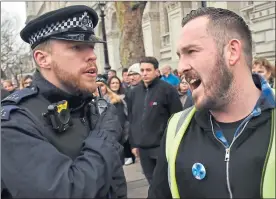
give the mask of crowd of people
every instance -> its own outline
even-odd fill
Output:
[[[123,69],[120,79],[116,70],[109,70],[107,74],[98,74],[94,49],[95,43],[105,42],[95,36],[93,29],[98,24],[98,15],[92,8],[77,5],[64,8],[42,15],[27,25],[21,32],[21,38],[31,45],[35,62],[38,68],[33,76],[23,77],[18,89],[8,80],[1,81],[2,127],[2,180],[2,197],[90,198],[127,198],[126,180],[122,166],[133,164],[138,158],[149,186],[148,198],[201,198],[222,197],[253,198],[261,196],[275,197],[275,177],[275,160],[273,151],[275,147],[275,126],[273,121],[275,109],[275,95],[272,88],[275,88],[275,68],[264,58],[257,58],[252,62],[251,35],[248,27],[239,16],[229,10],[214,8],[202,8],[192,12],[183,19],[182,26],[177,52],[179,59],[178,69],[174,70],[168,65],[160,66],[158,59],[151,56],[142,57],[139,62]],[[80,20],[76,26],[64,28],[72,20]],[[51,32],[47,32],[49,24],[58,30]]]

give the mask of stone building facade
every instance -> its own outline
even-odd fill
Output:
[[[144,13],[142,27],[143,29],[145,52],[147,56],[155,56],[159,61],[161,66],[165,64],[168,64],[175,68],[177,67],[178,59],[176,52],[176,44],[180,31],[182,18],[193,9],[195,9],[201,6],[201,2],[184,1],[178,2],[165,1],[161,2],[148,1]],[[253,53],[254,57],[259,56],[264,56],[275,65],[275,2],[261,2],[243,1],[239,2],[235,1],[229,2],[211,2],[207,1],[207,6],[214,7],[226,8],[235,12],[243,17],[249,25],[252,31],[253,37]],[[119,32],[117,24],[116,13],[114,5],[114,2],[107,2],[105,12],[106,16],[105,19],[107,39],[107,43],[109,55],[109,59],[111,67],[120,73],[121,69],[119,51]],[[26,2],[27,18],[26,22],[48,11],[75,4],[81,4],[90,6],[100,13],[99,7],[97,2],[72,2],[68,1],[58,2],[36,2]],[[101,44],[96,45],[97,63],[101,72],[103,72],[104,62],[103,46]],[[97,36],[102,37],[102,32],[101,19],[95,31]]]

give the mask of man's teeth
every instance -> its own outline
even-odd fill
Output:
[[[191,81],[190,79],[190,84],[196,83],[195,82],[199,79],[192,79]]]

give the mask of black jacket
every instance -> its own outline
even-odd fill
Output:
[[[196,112],[180,144],[176,159],[176,179],[178,186],[180,198],[229,198],[229,193],[227,188],[226,177],[225,147],[213,136],[209,118],[209,111],[204,110]],[[245,129],[236,140],[231,148],[231,157],[229,163],[229,174],[230,184],[233,194],[233,198],[260,198],[260,185],[262,172],[271,134],[271,113],[272,109],[261,102],[261,106],[262,112],[260,116],[255,117],[250,120]],[[168,165],[165,154],[165,135],[162,141],[158,162],[155,170],[152,184],[149,189],[149,193],[148,198],[172,198],[168,182]],[[206,169],[206,177],[202,180],[196,180],[192,173],[192,168],[193,164],[198,162],[203,164]],[[235,132],[230,132],[233,136]],[[274,105],[275,108],[275,100]]]
[[[116,113],[116,108],[110,109],[106,112],[104,118],[94,114],[87,105],[92,99],[92,95],[87,94],[82,94],[70,95],[62,91],[47,81],[37,72],[34,76],[33,87],[36,92],[30,96],[24,98],[16,105],[25,110],[18,109],[11,112],[8,118],[6,113],[1,119],[1,133],[2,147],[1,156],[2,182],[13,197],[26,198],[34,197],[55,198],[106,198],[108,193],[111,193],[112,198],[125,198],[127,194],[126,186],[126,182],[119,155],[121,146],[115,140],[116,134],[120,134],[121,130]],[[72,125],[64,132],[58,133],[53,130],[49,122],[44,118],[43,113],[47,112],[48,105],[62,100],[67,100],[71,113]],[[31,88],[15,92],[15,99],[24,92],[31,92]]]
[[[159,147],[161,139],[163,135],[169,118],[173,114],[182,110],[182,106],[176,89],[169,84],[157,78],[149,85],[147,89],[142,82],[136,87],[131,90],[128,96],[128,107],[130,126],[130,141],[131,147],[145,148],[152,148]]]
[[[113,105],[117,108],[117,115],[121,126],[124,131],[125,124],[127,121],[127,115],[125,113],[124,107],[125,109],[123,102],[120,102]],[[119,139],[118,139],[120,143],[121,144],[123,145],[125,141],[126,141],[124,137],[125,137],[124,134],[121,134]]]
[[[1,100],[2,100],[11,94],[5,89],[1,88]]]

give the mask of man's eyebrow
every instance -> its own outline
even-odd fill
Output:
[[[189,50],[191,48],[198,48],[200,47],[196,44],[188,44],[190,45],[182,46],[180,49],[180,51],[184,52],[185,51]]]
[[[178,56],[182,53],[186,53],[190,48],[194,48],[201,49],[201,47],[199,45],[195,44],[188,44],[190,45],[183,46],[178,49],[176,53]]]

